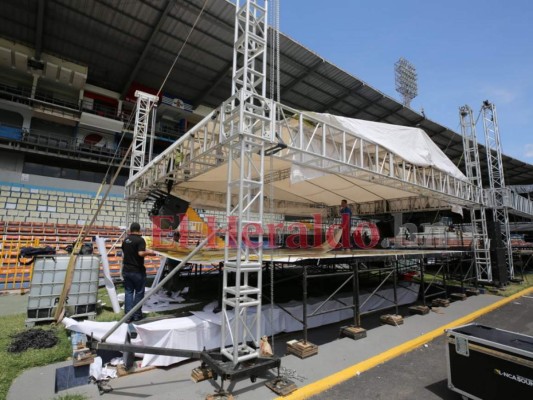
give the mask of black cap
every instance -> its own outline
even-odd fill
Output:
[[[139,223],[135,222],[133,222],[130,226],[130,232],[140,232],[141,228]]]

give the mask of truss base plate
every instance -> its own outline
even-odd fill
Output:
[[[265,383],[267,387],[278,395],[285,396],[291,393],[297,389],[297,387],[295,383],[285,378],[276,378],[272,380]]]
[[[350,338],[354,340],[358,340],[367,337],[367,332],[364,328],[352,325],[348,326],[344,326],[340,328],[340,333],[339,337],[341,338],[346,337]]]
[[[522,278],[512,278],[511,277],[510,282],[515,283],[520,283],[524,281]]]
[[[206,395],[205,400],[234,400],[234,397],[229,393],[224,392],[222,393],[218,393],[210,395]]]
[[[264,374],[269,370],[273,368],[279,368],[281,364],[281,360],[276,357],[263,358],[259,357],[246,361],[240,362],[235,365],[220,352],[202,352],[200,356],[203,363],[208,366],[212,373],[215,380],[218,376],[223,380],[231,380],[243,377],[249,377],[254,382],[257,377]]]
[[[430,309],[428,306],[420,305],[416,305],[418,306],[413,306],[409,307],[409,312],[412,314],[421,315],[425,315],[429,313]]]
[[[395,326],[400,325],[404,323],[403,317],[401,315],[391,314],[386,314],[381,316],[380,315],[380,319],[381,323],[390,325]]]
[[[292,354],[302,359],[318,354],[318,346],[310,342],[302,340],[296,341],[298,340],[292,340],[287,343],[287,353]]]

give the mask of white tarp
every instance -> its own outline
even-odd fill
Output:
[[[221,313],[216,313],[212,311],[217,302],[207,305],[202,312],[193,312],[193,316],[185,317],[164,319],[153,322],[135,325],[138,337],[132,340],[132,344],[164,348],[194,350],[214,349],[220,347],[221,339]],[[323,305],[324,299],[309,299],[307,307],[308,314],[330,310],[336,310],[325,314],[308,317],[308,327],[312,328],[341,321],[352,317],[354,312],[350,309],[338,310],[341,306],[353,304],[353,295],[346,295],[336,299],[331,299]],[[261,330],[262,334],[269,336],[283,332],[294,332],[302,329],[302,324],[278,306],[263,305],[262,309]],[[97,322],[88,320],[79,322],[69,318],[63,318],[62,323],[70,330],[91,335],[98,341],[114,326],[116,322]],[[360,311],[364,313],[391,307],[394,303],[394,289],[389,287],[379,290],[378,295],[370,296],[370,293],[360,294]],[[398,304],[402,305],[414,303],[418,296],[419,284],[411,282],[399,282],[396,293]],[[148,354],[143,354],[142,367],[149,366],[167,366],[185,360],[185,358]],[[108,338],[107,343],[124,343],[128,329],[127,324],[123,324]],[[281,306],[299,319],[303,319],[303,307],[301,301],[292,301]],[[256,314],[250,313],[247,317],[247,326],[252,326]],[[228,315],[230,322],[233,318],[233,313],[229,310]],[[229,337],[227,345],[231,345]]]
[[[361,120],[333,115],[325,113],[303,112],[303,114],[322,122],[336,127],[344,131],[350,132],[370,142],[377,144],[390,151],[416,166],[427,167],[431,166],[437,169],[445,172],[463,181],[467,181],[466,177],[431,139],[422,129],[418,128]]]

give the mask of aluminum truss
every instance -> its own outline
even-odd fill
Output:
[[[147,161],[151,161],[153,142],[153,135],[149,135],[150,130],[153,130],[155,119],[155,104],[159,97],[140,91],[134,93],[137,98],[135,120],[129,172],[129,181],[146,166],[147,146],[149,136],[151,136],[149,152]],[[130,198],[126,193],[127,206],[126,219],[126,224],[128,227],[130,223],[138,220],[140,211],[140,204],[138,199]]]
[[[500,224],[502,238],[506,251],[506,265],[509,278],[513,280],[514,274],[513,261],[509,223],[510,190],[506,188],[505,184],[501,149],[501,145],[495,105],[488,101],[484,101],[481,109],[483,120],[488,167],[490,188],[488,192],[488,200],[490,207],[493,211],[493,216],[495,224]]]
[[[362,203],[360,212],[371,215],[376,210],[403,210],[412,206],[421,209],[441,208],[443,203],[460,205],[468,208],[480,201],[482,190],[467,180],[459,179],[434,167],[413,165],[394,152],[359,136],[321,121],[306,113],[274,102],[277,128],[286,147],[273,155],[274,159],[312,168],[329,173],[351,177],[411,192],[413,197]],[[248,111],[239,112],[240,103],[232,109],[232,104],[238,103],[237,96],[232,96],[146,166],[143,170],[127,183],[127,196],[145,200],[153,190],[165,190],[168,179],[174,177],[173,193],[207,207],[224,201],[226,194],[223,189],[216,192],[207,187],[201,188],[189,186],[188,182],[227,162],[232,141],[220,133],[237,127],[241,118],[247,117]],[[308,215],[312,214],[309,202],[293,202],[275,199],[274,208],[283,210],[290,206],[292,210],[301,209]],[[290,168],[285,168],[269,174],[269,182],[276,183],[290,177]],[[178,152],[185,155],[180,165],[168,168]],[[260,136],[244,132],[241,136],[252,136],[257,140]],[[239,199],[234,195],[234,204]]]
[[[480,198],[479,204],[471,206],[470,210],[472,229],[472,243],[475,259],[475,268],[477,280],[480,281],[492,282],[492,270],[490,254],[490,242],[488,238],[488,234],[486,216],[486,207],[482,198]],[[482,183],[479,152],[475,126],[472,110],[468,105],[460,107],[460,114],[461,130],[463,138],[463,143],[466,174],[472,184],[482,191]]]
[[[235,364],[259,357],[259,344],[262,331],[261,318],[262,290],[263,240],[262,230],[264,191],[264,170],[265,148],[274,138],[272,102],[266,98],[267,34],[267,17],[268,1],[247,0],[236,4],[232,91],[233,98],[220,126],[220,142],[227,143],[228,166],[226,200],[226,213],[229,223],[226,231],[222,297],[221,353]],[[255,234],[254,244],[243,240],[243,232],[252,228]],[[232,245],[236,246],[237,254],[233,257],[228,250]]]

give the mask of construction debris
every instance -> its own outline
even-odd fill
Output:
[[[7,350],[8,352],[19,353],[31,348],[40,349],[53,347],[57,344],[58,340],[57,336],[54,331],[39,329],[31,329],[11,336],[13,340]]]

